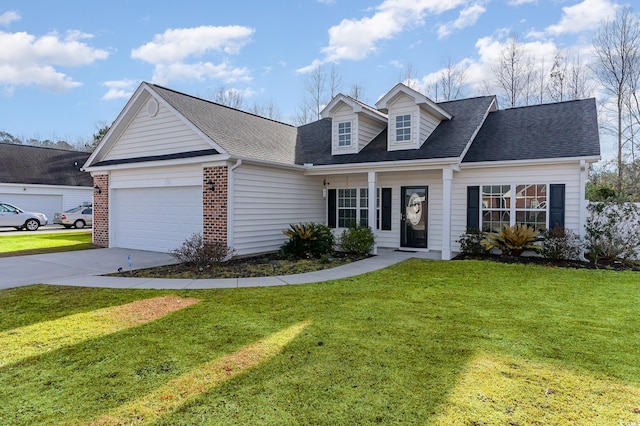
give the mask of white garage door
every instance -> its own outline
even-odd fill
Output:
[[[46,215],[50,225],[52,223],[54,213],[58,212],[62,212],[63,203],[63,199],[62,195],[46,195],[24,194],[0,194],[0,201],[9,203],[25,211],[36,212],[42,213]]]
[[[202,188],[198,186],[188,187],[117,189],[113,189],[110,206],[114,240],[112,246],[119,247],[164,252],[177,248],[194,233],[202,233]]]

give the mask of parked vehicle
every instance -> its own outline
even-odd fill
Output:
[[[39,227],[47,224],[48,220],[45,214],[34,212],[27,212],[11,204],[0,202],[0,227],[14,227],[19,230],[24,229],[31,231],[36,231]]]
[[[81,229],[87,226],[92,226],[92,205],[87,205],[83,206],[80,206],[73,208],[61,213],[54,213],[53,224],[60,224],[67,228],[75,227],[77,229]]]

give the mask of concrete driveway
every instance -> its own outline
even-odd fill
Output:
[[[176,263],[175,259],[167,254],[163,253],[117,248],[104,248],[78,251],[0,258],[0,289],[40,283],[55,279],[73,278],[85,276],[91,276],[114,272],[121,268],[125,271],[129,271],[129,255],[133,269],[139,269]]]

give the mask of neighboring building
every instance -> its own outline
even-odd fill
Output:
[[[94,196],[94,242],[98,245],[164,251],[176,248],[193,233],[202,232],[207,240],[224,242],[242,255],[277,250],[286,238],[281,232],[294,222],[322,222],[337,230],[358,224],[372,226],[379,247],[440,252],[443,259],[450,259],[459,246],[456,241],[467,228],[497,229],[503,224],[526,223],[541,229],[559,224],[582,233],[585,220],[585,184],[589,165],[599,159],[600,152],[595,99],[499,110],[493,95],[438,103],[399,83],[372,107],[344,95],[337,95],[322,112],[323,119],[297,128],[147,83],[142,83],[84,166],[93,176],[97,192]]]
[[[89,174],[80,170],[89,157],[89,153],[14,144],[0,143],[0,200],[14,205],[24,210],[44,213],[51,224],[54,213],[63,211],[82,204],[92,202],[93,188],[92,179]]]

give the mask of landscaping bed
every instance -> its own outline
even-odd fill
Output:
[[[537,256],[515,256],[488,254],[460,254],[453,259],[456,260],[484,260],[502,263],[513,264],[527,264],[580,269],[596,269],[619,270],[627,270],[640,272],[640,262],[603,261],[595,263],[576,260],[556,259],[550,259]]]
[[[366,256],[337,252],[330,255],[300,259],[282,256],[278,253],[274,253],[256,256],[236,258],[229,261],[206,266],[200,266],[192,264],[182,263],[138,270],[109,274],[109,276],[120,276],[150,278],[189,278],[193,279],[222,278],[235,278],[258,277],[298,274],[332,268],[364,259]]]

